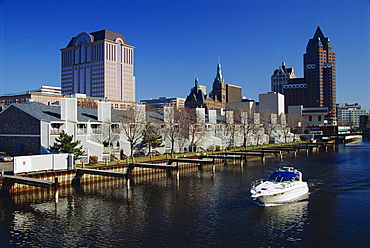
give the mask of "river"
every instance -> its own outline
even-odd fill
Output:
[[[295,158],[291,155],[287,156],[281,161],[277,158],[267,159],[265,165],[260,161],[248,162],[241,166],[231,161],[227,166],[217,166],[214,173],[211,168],[181,176],[179,180],[175,178],[156,178],[144,183],[134,184],[131,190],[127,191],[125,186],[118,183],[96,183],[76,189],[72,188],[68,194],[60,198],[57,208],[53,200],[20,201],[12,197],[0,197],[0,247],[7,247],[369,247],[370,241],[369,225],[370,221],[370,155],[370,142],[360,141],[338,146],[336,150],[329,147],[328,151],[307,154],[302,152]],[[308,182],[310,187],[310,194],[307,200],[275,207],[260,207],[253,204],[249,198],[250,183],[256,179],[267,177],[281,166],[293,166],[302,171],[304,180]]]

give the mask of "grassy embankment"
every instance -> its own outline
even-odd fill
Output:
[[[297,144],[304,143],[307,141],[302,141],[298,142],[283,143],[275,144],[267,144],[261,145],[249,146],[245,149],[244,147],[234,148],[224,151],[203,151],[200,153],[212,154],[223,153],[229,151],[233,151],[248,150],[264,148],[279,146],[288,145],[292,145]],[[137,163],[147,162],[159,160],[164,160],[172,157],[171,156],[170,154],[164,154],[162,155],[152,156],[152,160],[151,161],[149,156],[138,157],[134,157],[134,161]],[[129,159],[113,161],[106,163],[90,164],[84,165],[84,167],[90,168],[104,166],[110,166],[114,165],[131,163],[132,162],[131,158]],[[190,157],[195,156],[201,152],[195,153],[197,152],[188,152],[186,153],[177,153],[173,154],[173,157]],[[77,165],[77,167],[81,167],[83,165]]]

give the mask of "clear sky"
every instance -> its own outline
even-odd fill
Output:
[[[135,46],[136,100],[161,97],[186,97],[194,85],[195,78],[210,91],[214,80],[219,55],[225,83],[241,86],[245,97],[258,101],[258,94],[270,91],[270,76],[285,60],[287,67],[294,67],[296,76],[303,77],[303,56],[308,40],[313,37],[319,21],[324,35],[330,38],[333,48],[337,55],[337,102],[359,103],[366,109],[370,109],[370,41],[369,0],[239,0],[179,1],[139,0],[135,1],[113,0],[82,0],[78,1],[66,0],[0,0],[0,94],[19,93],[38,88],[42,85],[60,86],[61,74],[60,60],[61,54],[59,49],[66,47],[71,38],[82,32],[92,32],[105,29],[123,34],[129,45]]]

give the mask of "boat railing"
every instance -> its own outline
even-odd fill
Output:
[[[266,179],[258,179],[256,180],[251,183],[251,187],[253,188],[258,186],[258,185],[263,183],[265,180]]]

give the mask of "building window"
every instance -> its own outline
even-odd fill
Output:
[[[78,49],[74,49],[74,64],[78,64],[79,60],[77,59],[79,58]]]
[[[312,116],[309,116],[309,121],[312,122]]]
[[[80,63],[84,63],[85,61],[85,52],[84,43],[86,42],[82,41],[80,44]]]
[[[86,48],[86,62],[90,62],[91,61],[90,56],[90,52],[91,48],[92,47],[88,46]]]

